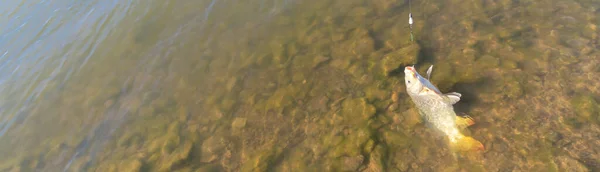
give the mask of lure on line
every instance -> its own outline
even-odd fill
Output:
[[[408,23],[409,21],[410,34],[411,38],[411,42],[415,40],[413,38],[412,26],[413,22],[412,13],[409,13],[409,19]]]
[[[409,25],[412,30],[413,19],[412,18],[412,13],[409,13]]]

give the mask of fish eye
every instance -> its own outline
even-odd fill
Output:
[[[411,83],[410,79],[409,81],[408,79],[407,83]]]

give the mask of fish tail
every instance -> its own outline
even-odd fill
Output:
[[[467,136],[464,136],[460,135],[463,137],[460,137],[456,140],[453,142],[451,142],[451,148],[453,148],[455,150],[463,152],[472,151],[481,151],[485,150],[484,146],[482,143],[475,139],[471,137]]]

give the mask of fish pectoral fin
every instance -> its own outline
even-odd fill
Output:
[[[460,129],[463,129],[467,127],[471,126],[475,124],[474,120],[469,116],[456,116],[455,122],[456,126]]]
[[[454,104],[458,102],[459,101],[460,101],[461,94],[456,92],[452,92],[450,93],[443,94],[450,100],[451,105],[452,104]]]
[[[427,79],[430,80],[431,72],[432,74],[432,69],[433,65],[432,65],[428,68],[427,73]]]

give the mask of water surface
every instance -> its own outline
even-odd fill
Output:
[[[600,171],[600,57],[597,26],[600,21],[600,2],[585,0],[513,1],[508,0],[452,1],[426,0],[410,1],[380,0],[316,0],[184,1],[136,0],[110,1],[88,0],[21,0],[0,2],[0,147],[0,171],[394,171]],[[487,149],[483,152],[458,155],[451,153],[443,137],[422,121],[405,91],[402,71],[404,66],[414,64],[422,74],[433,63],[432,81],[443,92],[460,92],[463,96],[455,106],[457,113],[471,116],[477,123],[463,132],[482,142]],[[415,41],[411,43],[407,17],[411,10],[415,21],[413,29]]]

